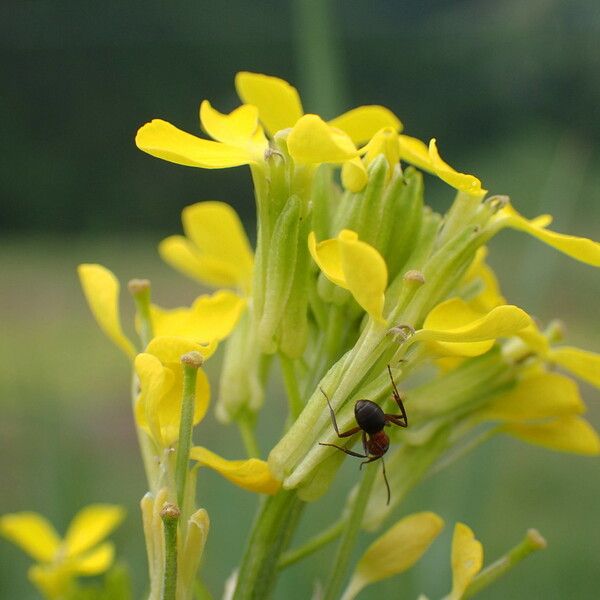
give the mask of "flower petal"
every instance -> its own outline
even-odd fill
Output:
[[[182,355],[192,351],[197,351],[206,359],[210,357],[215,351],[218,343],[214,340],[207,344],[200,344],[191,338],[166,335],[153,338],[146,349],[146,352],[155,356],[164,364],[172,363],[179,364]]]
[[[7,514],[0,517],[0,534],[18,546],[37,561],[42,562],[52,562],[59,548],[61,541],[55,529],[47,519],[35,512],[18,512],[20,513]]]
[[[115,553],[115,548],[112,543],[108,542],[99,546],[93,550],[71,561],[70,566],[74,572],[80,575],[85,575],[90,576],[97,575],[106,571],[113,564]]]
[[[345,132],[352,140],[356,144],[360,144],[368,141],[380,130],[384,128],[390,128],[396,133],[400,132],[403,128],[401,121],[395,116],[393,112],[383,106],[375,105],[364,105],[346,112],[330,121],[330,125]]]
[[[352,192],[357,193],[361,191],[366,185],[368,181],[368,174],[362,160],[358,157],[344,162],[342,167],[341,178],[342,184],[344,188]]]
[[[295,162],[308,164],[329,163],[340,163],[358,156],[358,151],[350,138],[343,132],[328,125],[318,115],[308,114],[298,120],[292,129],[287,139],[288,150]]]
[[[189,337],[205,343],[215,340],[222,340],[229,335],[238,321],[246,305],[246,300],[235,294],[226,290],[220,290],[211,295],[203,295],[197,298],[191,308],[178,308],[170,310],[166,310],[151,304],[150,311],[153,331],[155,336],[174,336]]]
[[[355,232],[348,230],[342,230],[337,238],[317,243],[313,231],[309,236],[309,249],[313,258],[328,279],[341,287],[350,291],[357,302],[370,316],[379,321],[383,320],[382,314],[384,302],[384,294],[387,287],[387,268],[384,260],[376,249],[364,242],[358,240],[358,236]]]
[[[491,420],[514,421],[521,421],[580,414],[585,413],[585,406],[582,400],[576,383],[568,377],[555,373],[543,372],[534,374],[521,380],[514,388],[494,399],[481,413],[482,417]]]
[[[351,600],[356,597],[361,590],[368,585],[401,573],[409,569],[420,559],[443,528],[444,522],[439,516],[431,512],[422,512],[410,515],[400,520],[385,533],[372,543],[361,557],[348,587],[342,596],[342,600]]]
[[[221,113],[212,107],[208,100],[204,100],[201,104],[200,109],[200,121],[203,128],[210,137],[217,141],[233,145],[244,145],[252,138],[258,126],[258,109],[254,106],[246,104],[238,107],[228,114]]]
[[[485,262],[485,258],[487,255],[487,248],[482,245],[477,251],[474,259],[464,276],[462,281],[463,285],[470,286],[479,282],[479,289],[475,296],[469,299],[469,303],[470,307],[477,311],[484,312],[488,312],[495,307],[507,303],[501,292],[498,280],[494,272]]]
[[[291,127],[303,116],[303,110],[297,90],[287,82],[279,78],[251,72],[238,72],[235,78],[235,85],[239,98],[245,103],[258,107],[259,117],[266,130],[272,137],[280,130]]]
[[[558,233],[544,229],[547,222],[544,215],[540,218],[529,220],[520,215],[511,205],[505,205],[496,217],[501,220],[505,226],[527,233],[567,255],[583,263],[598,267],[600,266],[600,243],[584,238]]]
[[[68,557],[73,557],[82,553],[90,549],[107,536],[121,523],[125,516],[125,512],[123,508],[119,506],[106,504],[95,504],[86,507],[79,512],[73,519],[70,524],[65,537],[65,544]]]
[[[235,210],[226,203],[217,201],[204,201],[184,208],[182,215],[183,228],[187,237],[194,243],[199,255],[199,260],[203,262],[208,276],[208,281],[214,282],[218,285],[235,286],[248,291],[252,275],[253,261],[253,253],[242,224]]]
[[[542,446],[554,450],[592,456],[600,455],[600,438],[591,425],[583,418],[576,416],[568,416],[553,420],[547,423],[537,424],[529,424],[515,423],[504,426],[503,431],[526,442]]]
[[[190,458],[197,461],[200,465],[211,468],[236,485],[252,492],[274,495],[280,488],[281,483],[273,477],[266,461],[253,458],[245,460],[228,460],[223,458],[203,447],[193,447],[190,451]]]
[[[173,378],[170,371],[163,366],[159,359],[150,354],[142,353],[136,356],[134,364],[139,381],[140,393],[137,399],[135,409],[135,415],[138,426],[148,431],[160,446],[165,446],[160,425],[159,412],[159,406],[161,401],[173,384]]]
[[[431,163],[431,159],[427,145],[419,139],[401,134],[398,137],[400,157],[403,160],[421,169],[431,173],[434,173],[433,167]]]
[[[565,346],[549,350],[549,359],[577,376],[590,384],[600,388],[600,354],[598,354],[573,347]]]
[[[436,175],[451,186],[458,190],[473,195],[477,195],[484,196],[488,190],[482,189],[480,180],[475,177],[475,176],[457,172],[452,167],[442,160],[438,152],[435,138],[430,141],[429,148],[429,155],[431,160],[431,164]]]
[[[417,331],[412,337],[410,341],[433,341],[438,342],[436,346],[441,352],[447,355],[466,356],[477,356],[486,352],[493,345],[493,341],[499,337],[511,336],[527,326],[531,322],[531,318],[521,309],[515,306],[507,305],[498,306],[486,314],[475,311],[463,300],[459,298],[452,298],[436,306],[428,315],[421,330]]]
[[[99,326],[109,338],[131,358],[135,355],[135,349],[132,343],[125,335],[121,327],[118,303],[120,285],[114,274],[104,267],[97,264],[81,264],[78,268],[78,273],[83,291],[91,311]]]
[[[248,149],[228,144],[202,139],[183,131],[163,120],[156,119],[141,127],[136,135],[135,142],[138,148],[147,153],[158,158],[182,165],[209,169],[228,168],[257,162],[257,157]]]
[[[458,522],[455,526],[452,544],[452,561],[453,585],[451,593],[447,598],[450,600],[460,600],[463,596],[467,588],[476,575],[480,572],[483,565],[483,548],[481,543],[475,539],[474,533],[469,527],[462,523]]]
[[[40,590],[45,598],[52,599],[57,599],[66,597],[73,591],[74,575],[69,566],[65,564],[56,565],[34,565],[29,568],[28,573],[29,580]]]

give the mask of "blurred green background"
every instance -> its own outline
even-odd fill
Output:
[[[153,117],[163,117],[191,132],[197,131],[198,102],[207,97],[222,112],[236,106],[233,75],[243,69],[281,76],[299,86],[307,110],[329,116],[358,104],[380,102],[402,118],[407,133],[427,139],[436,135],[443,156],[458,169],[477,174],[491,192],[509,194],[524,215],[552,212],[557,230],[600,238],[600,122],[597,111],[600,100],[600,10],[596,0],[569,2],[538,0],[383,2],[270,2],[43,1],[5,0],[0,7],[0,44],[4,77],[0,94],[0,222],[1,324],[0,347],[0,513],[28,509],[46,514],[62,532],[75,512],[91,501],[125,504],[129,516],[115,536],[121,557],[132,568],[136,598],[142,598],[146,569],[137,502],[146,491],[128,403],[129,364],[95,327],[79,289],[74,270],[79,262],[99,262],[111,268],[123,283],[133,277],[151,277],[156,301],[165,306],[188,304],[201,290],[161,264],[154,248],[163,236],[180,231],[179,209],[198,200],[218,199],[232,202],[253,232],[253,204],[247,169],[204,172],[157,161],[137,151],[132,143],[137,127]],[[517,542],[528,527],[538,527],[550,545],[484,594],[483,599],[596,599],[600,585],[598,519],[599,473],[597,460],[551,453],[502,438],[420,487],[402,511],[429,509],[440,513],[448,523],[444,534],[414,571],[366,590],[360,598],[415,598],[421,590],[436,599],[450,588],[449,546],[453,522],[461,519],[474,529],[491,561]],[[492,244],[491,263],[497,268],[508,299],[545,321],[559,315],[567,324],[571,343],[600,352],[598,311],[599,273],[516,233],[504,233]],[[237,562],[258,498],[232,487],[213,473],[200,473],[200,501],[210,512],[212,524],[203,574],[216,598]],[[306,510],[296,540],[317,532],[338,515],[347,490],[359,474],[349,460],[320,508]],[[8,543],[0,541],[0,599],[37,598],[25,577],[29,560]],[[307,598],[333,552],[329,546],[305,564],[287,570],[277,589],[277,598]],[[217,425],[212,415],[195,431],[197,440],[230,458],[243,455],[236,430]],[[265,454],[274,442],[284,418],[279,381],[274,376],[259,430]],[[453,194],[445,187],[427,178],[427,200],[438,209],[447,208]],[[600,423],[597,393],[585,388],[593,423]],[[219,357],[207,363],[215,386]],[[124,293],[125,323],[133,311]]]

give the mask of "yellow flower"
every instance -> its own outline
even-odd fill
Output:
[[[209,296],[200,296],[189,309],[183,308],[167,311],[153,305],[149,309],[155,336],[182,336],[194,341],[201,345],[200,353],[207,359],[216,349],[218,342],[228,336],[235,325],[245,304],[245,300],[230,292],[221,291]],[[100,327],[109,338],[132,359],[135,355],[135,347],[123,331],[121,324],[118,304],[119,296],[119,283],[112,272],[99,264],[81,264],[78,269],[81,284],[89,306]]]
[[[548,215],[543,215],[531,220],[526,219],[517,212],[511,205],[507,204],[498,213],[495,217],[495,224],[498,229],[507,227],[527,233],[574,259],[596,267],[600,267],[600,243],[586,238],[562,234],[544,229],[553,219]]]
[[[278,131],[289,128],[293,128],[303,116],[304,112],[299,95],[296,89],[284,80],[279,78],[250,72],[239,72],[236,76],[235,81],[236,89],[241,100],[258,108],[259,118],[268,133],[273,137]],[[346,112],[328,122],[328,126],[345,133],[354,144],[360,144],[370,140],[375,133],[384,128],[389,127],[398,132],[402,130],[402,123],[389,109],[378,105],[369,105],[356,108]]]
[[[453,298],[439,304],[429,313],[424,322],[423,328],[419,330],[409,339],[409,343],[420,341],[427,342],[438,356],[477,356],[485,353],[491,348],[497,338],[511,336],[528,326],[532,319],[521,309],[512,305],[497,306],[486,313],[479,312],[470,307],[468,303],[459,298]]]
[[[481,571],[483,564],[483,548],[481,543],[476,539],[472,530],[466,525],[459,522],[455,526],[452,543],[452,553],[451,557],[453,582],[452,590],[445,600],[461,600],[464,596],[465,591],[477,574]]]
[[[135,415],[138,426],[150,434],[158,446],[167,448],[177,441],[179,434],[183,385],[183,371],[180,359],[183,355],[193,351],[203,352],[203,347],[191,340],[185,338],[164,336],[152,339],[145,352],[137,355],[134,362],[135,370],[139,379],[140,392],[135,405]],[[209,404],[210,386],[206,374],[202,369],[198,369],[196,381],[194,418],[194,425],[200,422],[206,413]]]
[[[477,311],[484,312],[488,312],[494,308],[507,303],[501,292],[497,277],[489,265],[485,262],[488,252],[487,247],[483,246],[478,249],[472,262],[463,277],[460,285],[468,290],[475,286],[476,290],[475,294],[470,296],[468,300],[469,306]]]
[[[472,195],[483,197],[488,191],[482,188],[480,180],[474,176],[458,172],[449,165],[441,158],[437,149],[436,138],[432,139],[428,146],[419,139],[401,134],[399,137],[399,147],[400,159],[405,161],[421,169],[429,172],[435,175],[459,191]]]
[[[148,433],[159,447],[166,448],[172,447],[178,441],[183,383],[183,371],[180,360],[181,356],[193,351],[198,351],[198,345],[190,340],[173,337],[161,337],[153,339],[145,352],[136,357],[134,365],[140,384],[140,392],[135,404],[135,414],[138,425]],[[245,489],[258,493],[273,494],[277,492],[281,483],[273,477],[266,462],[255,458],[244,460],[227,460],[202,447],[195,447],[190,450],[190,458],[197,461],[199,465],[211,468],[233,483]],[[207,411],[210,399],[210,388],[207,376],[201,368],[197,370],[193,424],[196,425],[201,422]]]
[[[159,247],[159,252],[164,261],[184,274],[212,287],[230,287],[241,291],[246,295],[250,290],[253,265],[253,252],[237,213],[226,203],[214,201],[205,201],[186,207],[182,213],[182,220],[185,236],[171,236],[162,241]]]
[[[84,508],[73,518],[62,540],[52,525],[41,515],[31,512],[8,514],[0,517],[0,533],[21,548],[38,563],[29,569],[29,578],[48,599],[62,599],[73,585],[75,578],[82,575],[97,575],[107,570],[112,564],[114,557],[114,545],[109,542],[100,543],[120,524],[124,517],[123,509],[115,505],[95,504]]]
[[[365,242],[360,241],[357,234],[353,231],[344,229],[339,233],[338,237],[317,243],[314,232],[311,232],[308,239],[309,249],[313,258],[327,278],[335,284],[350,291],[358,304],[376,321],[383,322],[384,293],[387,287],[387,267],[384,260],[377,250]]]
[[[422,512],[410,515],[400,520],[385,533],[372,543],[360,559],[350,582],[342,597],[342,600],[353,600],[366,586],[406,571],[414,565],[424,554],[443,528],[444,522],[439,516],[431,512]]]

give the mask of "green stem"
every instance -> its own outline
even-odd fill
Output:
[[[260,458],[260,451],[254,430],[254,426],[250,419],[242,416],[237,422],[237,423],[242,439],[246,452],[249,458]]]
[[[283,554],[277,565],[278,569],[283,569],[301,560],[307,556],[313,553],[334,540],[343,532],[346,520],[342,518],[320,533],[309,540],[304,544]]]
[[[183,508],[188,471],[189,456],[192,439],[193,418],[195,405],[195,393],[198,364],[192,364],[193,358],[187,363],[187,357],[194,353],[190,353],[182,357],[183,367],[183,386],[181,415],[178,444],[176,458],[175,477],[177,493],[177,501],[179,506]]]
[[[484,569],[471,583],[468,587],[463,597],[466,599],[474,596],[494,582],[519,563],[530,554],[546,547],[546,541],[536,529],[530,529],[522,541],[505,555]]]
[[[288,491],[284,490],[264,500],[253,526],[241,564],[233,600],[266,600],[272,591],[277,574],[277,563],[297,524],[299,515],[303,504],[298,498],[294,490]]]
[[[348,566],[360,529],[363,517],[378,469],[378,464],[372,464],[367,467],[355,499],[335,556],[333,562],[333,567],[322,600],[337,600],[340,594]]]
[[[302,411],[304,405],[300,391],[295,369],[295,361],[280,353],[279,357],[289,406],[290,416],[292,422],[297,418]]]
[[[165,567],[162,600],[176,600],[177,576],[177,530],[179,517],[180,513],[177,507],[171,504],[166,504],[161,511],[161,517],[163,521],[165,546]]]

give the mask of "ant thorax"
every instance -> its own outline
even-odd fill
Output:
[[[379,431],[370,436],[367,442],[367,448],[370,455],[375,456],[383,456],[387,452],[389,445],[389,438],[384,431]]]

